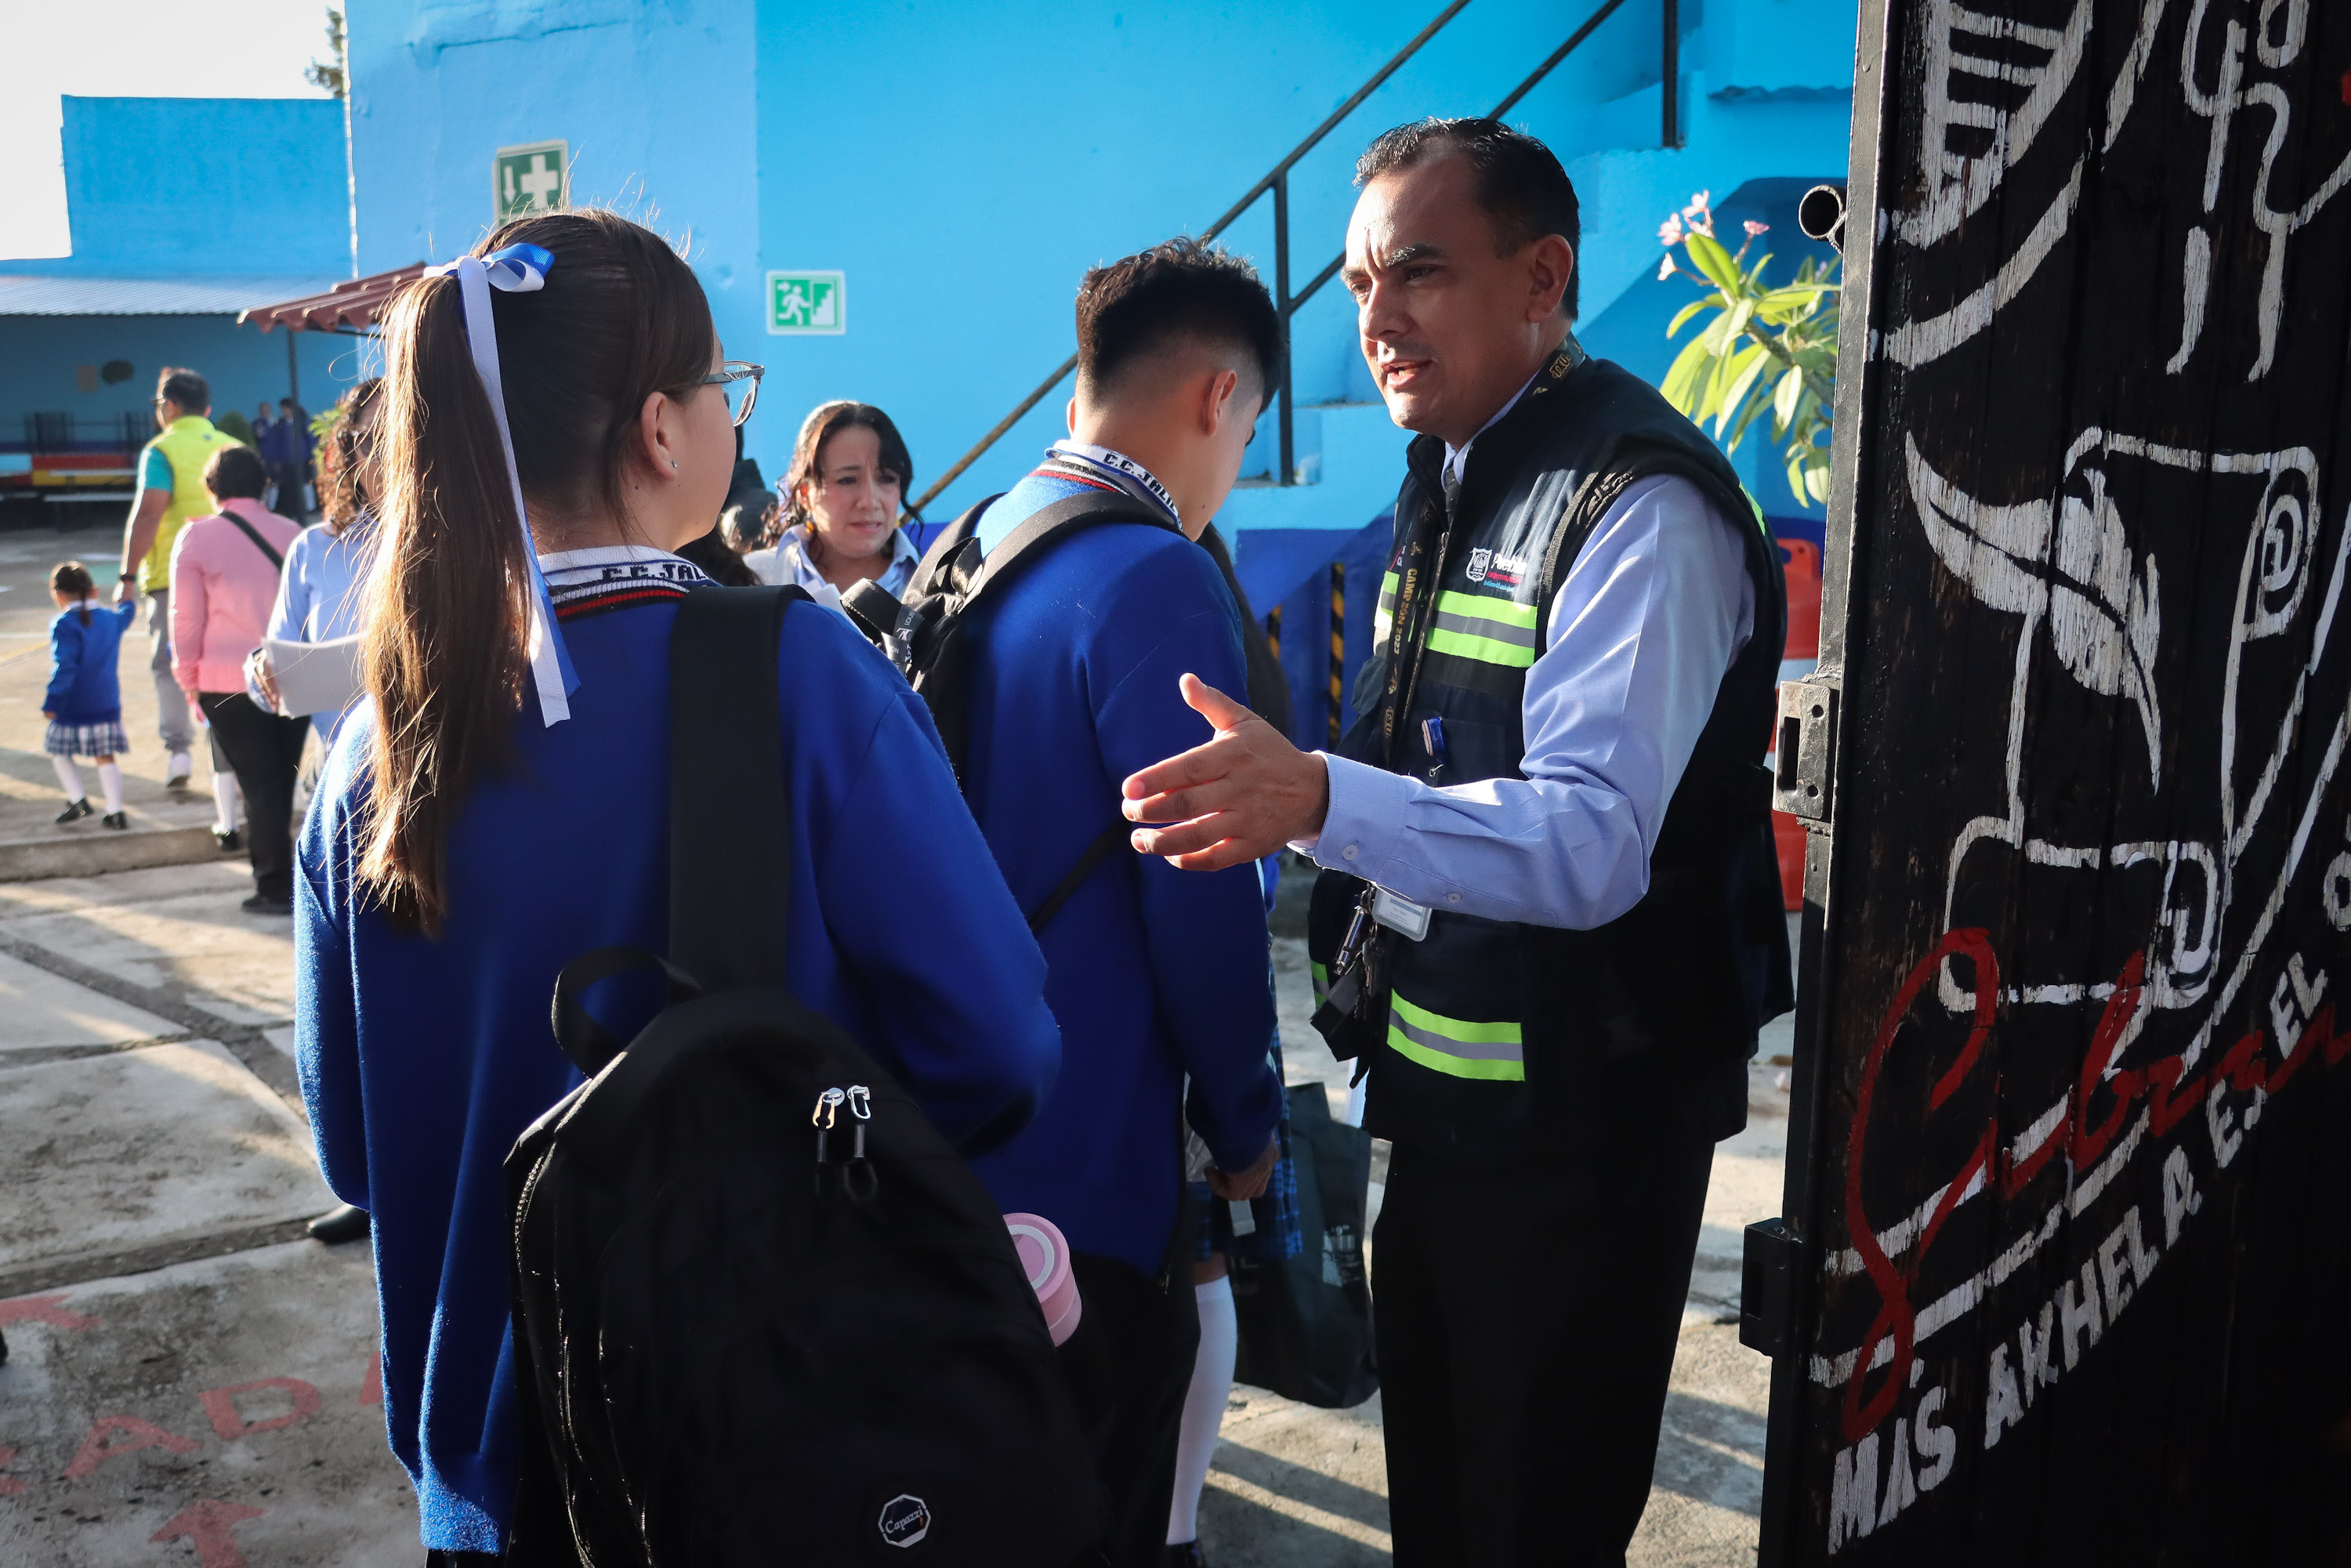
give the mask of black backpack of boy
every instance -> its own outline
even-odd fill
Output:
[[[1046,1325],[997,1206],[904,1091],[831,1020],[796,1001],[783,980],[791,842],[778,700],[778,632],[795,590],[698,588],[680,606],[671,647],[671,938],[668,956],[614,947],[582,955],[558,979],[552,1025],[565,1051],[590,1078],[525,1132],[506,1162],[512,1223],[515,1352],[524,1471],[507,1556],[518,1562],[628,1568],[708,1568],[781,1563],[1069,1563],[1090,1559],[1099,1535],[1102,1497]],[[590,1017],[582,993],[634,969],[666,984],[670,1004],[623,1045]]]
[[[957,779],[963,779],[969,746],[969,670],[977,637],[977,612],[1063,538],[1098,525],[1129,523],[1180,531],[1164,514],[1124,495],[1089,491],[1050,504],[1030,517],[984,556],[976,538],[980,517],[1001,497],[990,497],[971,507],[932,542],[902,601],[869,579],[843,593],[842,607],[856,625],[883,650],[926,702]],[[1285,678],[1240,586],[1228,551],[1211,523],[1198,541],[1218,568],[1236,602],[1249,671],[1248,706],[1286,733],[1290,726],[1290,702]],[[1043,926],[1109,853],[1125,841],[1133,829],[1120,817],[1105,826],[1048,897],[1027,918],[1032,933]]]
[[[979,518],[999,497],[987,497],[960,515],[933,543],[911,581],[904,602],[870,580],[843,593],[842,606],[854,623],[876,643],[925,699],[957,779],[963,780],[969,747],[970,669],[977,637],[978,612],[999,597],[1005,586],[1066,538],[1093,527],[1116,522],[1179,530],[1165,515],[1123,495],[1089,490],[1047,505],[984,554],[977,539]],[[1099,833],[1050,895],[1027,916],[1031,932],[1040,930],[1132,831],[1123,818],[1114,818]]]

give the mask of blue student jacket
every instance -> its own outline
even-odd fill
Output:
[[[139,611],[135,603],[89,605],[88,625],[83,624],[79,609],[64,610],[50,624],[53,674],[43,696],[42,708],[60,724],[78,725],[120,721],[120,701],[117,667],[120,639]]]
[[[1181,1110],[1226,1168],[1245,1168],[1261,1155],[1280,1114],[1280,1084],[1269,1059],[1275,1024],[1265,903],[1255,862],[1213,873],[1183,872],[1121,845],[1039,935],[1050,967],[1046,993],[1063,1036],[1062,1074],[1040,1114],[1019,1139],[973,1163],[1002,1207],[1051,1218],[1077,1250],[1109,1257],[1155,1275],[1166,1254],[1183,1184]],[[1207,553],[1173,530],[1117,523],[1073,535],[1013,580],[980,628],[974,664],[966,795],[1021,908],[1038,908],[1102,830],[1119,821],[1120,785],[1128,774],[1209,739],[1211,727],[1181,700],[1177,678],[1188,671],[1229,694],[1247,690],[1238,609]],[[1076,487],[1032,476],[997,504],[1024,516]],[[982,521],[984,544],[1010,525],[992,513]]]
[[[569,721],[547,727],[528,699],[514,727],[514,764],[465,799],[449,841],[450,915],[438,940],[402,933],[353,894],[353,839],[374,715],[363,703],[340,735],[300,839],[297,902],[298,1062],[321,1166],[334,1193],[373,1215],[385,1413],[392,1446],[416,1482],[423,1544],[449,1551],[498,1552],[518,1479],[502,1163],[523,1128],[580,1081],[549,1032],[549,996],[559,969],[580,953],[611,944],[666,950],[668,645],[674,598],[564,622],[562,632],[580,678]],[[1017,1128],[1050,1091],[1060,1061],[1057,1030],[1041,997],[1045,966],[964,806],[923,703],[841,617],[802,604],[785,615],[780,652],[791,848],[788,979],[800,1001],[837,1020],[901,1081],[952,1143]],[[737,797],[732,811],[777,811],[781,802]]]

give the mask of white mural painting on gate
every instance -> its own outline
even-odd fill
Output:
[[[1907,1315],[1914,1348],[1983,1304],[2147,1155],[2159,1214],[2125,1207],[2085,1260],[1990,1352],[1980,1447],[1989,1449],[2096,1340],[2192,1222],[2202,1203],[2189,1149],[2168,1135],[2193,1114],[2209,1138],[2212,1166],[2229,1166],[2261,1118],[2268,1083],[2282,1085],[2317,1049],[2335,952],[2273,951],[2274,926],[2298,876],[2316,875],[2331,927],[2351,931],[2351,824],[2320,818],[2351,740],[2351,711],[2313,710],[2310,694],[2351,632],[2337,624],[2351,569],[2351,513],[2330,533],[2319,510],[2319,459],[2307,446],[2251,453],[2189,450],[2094,426],[2075,437],[2050,494],[2021,499],[1968,495],[1906,438],[1905,481],[1923,535],[1948,572],[2016,626],[2002,800],[1962,827],[1949,851],[1943,925],[1952,926],[1970,856],[2006,852],[2043,873],[2156,878],[2143,970],[2099,976],[2006,974],[1997,996],[2008,1008],[2097,1006],[2107,1054],[2086,1064],[2079,1094],[2117,1082],[2102,1136],[2077,1143],[2089,1107],[2066,1092],[1994,1149],[1990,1128],[1978,1158],[1890,1227],[1857,1230],[1886,1261],[1922,1248],[1954,1210],[1994,1189],[2022,1199],[2021,1173],[2091,1150],[2045,1210],[2019,1211],[1991,1263]],[[2210,121],[2199,218],[2183,239],[2181,340],[2166,371],[2178,375],[2227,341],[2252,340],[2245,377],[2259,382],[2274,364],[2288,242],[2351,183],[2351,157],[2290,206],[2272,188],[2294,109],[2279,80],[2308,42],[2308,0],[2193,0],[2185,17],[2178,75],[2188,113]],[[2091,51],[2092,0],[2077,0],[2061,26],[2046,26],[1925,0],[1928,96],[1919,152],[1924,194],[1914,211],[1881,213],[1878,233],[1921,249],[1941,245],[1991,202],[2052,120]],[[2032,679],[2044,640],[2063,679],[2126,706],[2150,799],[2163,792],[2166,726],[2218,726],[2218,814],[2190,836],[2064,842],[2031,826],[2023,767]],[[2164,568],[2153,550],[2135,554],[2121,497],[2147,492],[2137,465],[2209,486],[2214,519],[2243,518],[2242,549],[2203,552],[2238,565],[2218,713],[2167,714],[2155,672],[2164,646]],[[1847,1390],[1846,1447],[1835,1456],[1827,1546],[1831,1552],[1895,1519],[1952,1472],[1954,1439],[1940,1384],[1919,1359],[1885,1375],[1916,1390],[1906,1415],[1852,1421],[1862,1377],[1893,1363],[1897,1337],[1875,1326],[1861,1345],[1810,1359],[1814,1382]],[[1872,351],[1907,369],[1929,363],[1982,332],[2023,289],[2069,230],[2092,160],[2112,150],[2147,80],[2170,0],[2141,0],[2130,42],[2110,82],[2097,151],[2080,154],[2040,216],[1965,296],[1873,335]],[[2210,337],[2215,234],[2248,224],[2260,236],[2261,281],[2235,304],[2252,330]],[[1948,957],[1936,964],[1931,994],[1954,1015],[1976,1011],[1980,999]],[[2248,994],[2262,1028],[2209,1061],[2220,1020]],[[2247,210],[2230,225],[2221,190],[2231,160],[2254,159]],[[1846,1246],[1823,1259],[1830,1276],[1864,1273],[1861,1250]],[[2156,1016],[2171,1021],[2161,1051],[2132,1051]],[[2307,648],[2287,671],[2279,648]]]
[[[1923,250],[1943,241],[1987,204],[2033,145],[2081,70],[2093,19],[2093,0],[2078,0],[2062,27],[2045,27],[1970,9],[1950,0],[1928,0],[1923,19],[1928,67],[1918,158],[1928,193],[1916,212],[1883,214],[1880,228]],[[2282,313],[2286,243],[2351,183],[2351,153],[2305,197],[2282,209],[2272,188],[2274,165],[2291,127],[2294,108],[2278,80],[2248,80],[2249,65],[2283,73],[2298,61],[2308,37],[2307,0],[2192,0],[2178,76],[2189,110],[2211,121],[2201,206],[2207,219],[2217,214],[2231,146],[2259,150],[2249,216],[2267,243],[2257,307],[2259,350],[2245,377],[2257,382],[2272,369]],[[1908,369],[1929,363],[1980,333],[2033,277],[2072,225],[2093,153],[2085,152],[2036,222],[1984,281],[1951,305],[1873,333],[1873,352]],[[2098,156],[2111,150],[2127,122],[2155,57],[2158,33],[2171,0],[2144,0],[2131,44],[2108,89]],[[2182,341],[2166,369],[2179,374],[2189,364],[2209,320],[2214,237],[2210,227],[2199,223],[2182,242]],[[2028,89],[2012,109],[2001,101],[2003,90]],[[2242,12],[2244,19],[2220,17],[2220,9]],[[1959,150],[1988,137],[1981,152]]]

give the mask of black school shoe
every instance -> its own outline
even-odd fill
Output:
[[[116,831],[126,831],[128,827],[127,813],[120,811],[105,814],[100,820],[104,828]]]
[[[1166,1548],[1165,1568],[1205,1568],[1205,1560],[1196,1540],[1189,1542],[1169,1544]]]
[[[93,809],[86,797],[69,802],[53,821],[58,825],[65,825],[93,815]]]
[[[277,897],[257,893],[240,903],[239,906],[244,912],[256,915],[288,916],[293,913],[291,897]]]
[[[235,829],[225,831],[214,830],[214,834],[219,852],[223,853],[235,852],[243,848],[241,835]]]
[[[324,1244],[333,1245],[357,1239],[369,1234],[371,1224],[370,1213],[352,1205],[343,1205],[309,1221],[306,1229],[311,1238]]]

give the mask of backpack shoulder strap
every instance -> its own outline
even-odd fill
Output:
[[[809,597],[797,587],[705,587],[692,589],[679,606],[670,642],[669,952],[673,962],[709,992],[745,986],[782,988],[791,874],[791,818],[779,713],[778,638],[789,603]]]
[[[986,554],[985,570],[972,587],[968,598],[975,600],[998,581],[1008,580],[1066,536],[1103,523],[1134,523],[1178,532],[1177,526],[1159,512],[1124,496],[1089,490],[1051,503],[1027,518]]]
[[[235,513],[225,510],[219,514],[234,523],[268,560],[275,570],[283,571],[283,558],[251,524]]]
[[[909,601],[926,593],[938,591],[947,564],[976,534],[979,518],[1004,494],[998,491],[972,506],[934,535],[907,586],[904,597]]]

